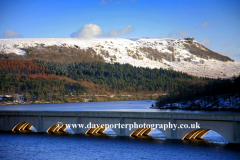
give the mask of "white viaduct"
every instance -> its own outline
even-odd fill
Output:
[[[66,126],[64,125],[60,127],[55,123],[61,122],[64,124],[84,124],[85,128],[71,128],[74,132],[79,134],[92,133],[103,133],[105,129],[95,128],[90,129],[86,127],[89,124],[102,124],[100,125],[110,124],[114,125],[121,124],[139,124],[158,124],[156,128],[160,130],[167,138],[174,139],[191,139],[200,138],[210,130],[212,130],[218,133],[231,143],[240,143],[240,114],[212,113],[190,113],[168,112],[137,112],[115,111],[0,111],[0,130],[5,131],[30,130],[33,125],[38,132],[53,132],[60,131],[65,132]],[[118,136],[147,136],[152,131],[148,127],[142,128],[142,126],[139,128],[122,128],[124,127],[111,128]],[[194,128],[182,128],[170,129],[168,128],[164,130],[159,124],[177,124],[177,127],[184,123],[191,127],[191,124],[196,124],[196,122],[199,124],[200,128],[192,129]]]

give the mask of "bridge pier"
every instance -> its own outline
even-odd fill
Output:
[[[236,142],[240,143],[240,122],[235,120],[234,123],[234,142]]]
[[[81,117],[77,116],[76,118],[77,120],[76,124],[81,124]],[[76,131],[78,133],[82,133],[82,128],[80,128],[78,127]]]
[[[126,136],[125,132],[125,128],[120,128],[120,136]],[[125,119],[122,117],[120,117],[120,124],[125,124]]]
[[[171,139],[177,139],[177,129],[173,130],[175,129],[171,129]],[[176,120],[172,118],[171,119],[171,124],[176,124]]]
[[[44,132],[43,129],[43,120],[42,116],[37,117],[39,118],[38,123],[38,128],[36,128],[38,132]]]
[[[9,116],[5,115],[5,126],[9,126],[8,123],[8,117]],[[6,131],[9,129],[6,127],[5,130]]]

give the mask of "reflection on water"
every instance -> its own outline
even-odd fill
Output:
[[[205,134],[202,138],[205,140],[209,141],[208,142],[214,143],[218,143],[225,144],[229,142],[222,136],[218,133],[214,131],[211,130]]]
[[[211,130],[205,134],[202,138],[203,139],[199,139],[183,140],[186,142],[191,142],[196,143],[194,142],[201,143],[210,143],[223,144],[227,144],[228,142],[225,138],[218,133],[214,131]],[[148,136],[144,136],[132,137],[131,138],[141,139],[145,139],[157,141],[163,141],[167,140],[167,138],[160,130],[156,129],[153,129]],[[117,135],[111,128],[107,128],[104,132],[105,133],[93,134],[87,134],[87,136],[107,137],[116,137]],[[74,133],[70,128],[69,133],[74,134]]]
[[[0,159],[73,159],[200,159],[238,159],[240,156],[240,144],[229,144],[209,143],[208,141],[202,140],[186,141],[165,139],[156,137],[154,138],[137,138],[113,136],[90,136],[73,134],[75,135],[61,135],[42,133],[26,133],[28,134],[2,132],[0,135]]]
[[[205,134],[202,138],[203,139],[186,140],[184,141],[189,141],[202,142],[200,143],[205,142],[212,143],[227,144],[228,142],[225,138],[218,133],[214,131],[211,130]],[[160,130],[156,129],[155,129],[150,132],[149,136],[142,136],[138,138],[145,138],[157,140],[166,140],[167,138]],[[117,136],[115,132],[110,128],[108,128],[103,132],[110,136]],[[134,138],[133,136],[132,138]]]
[[[117,134],[110,128],[108,128],[103,132],[110,136],[117,136]]]

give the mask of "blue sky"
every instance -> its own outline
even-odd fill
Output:
[[[88,38],[95,37],[137,38],[144,37],[172,37],[177,38],[194,37],[196,41],[200,42],[210,49],[221,54],[228,56],[236,61],[240,61],[240,1],[238,0],[160,0],[91,0],[87,1],[79,0],[59,1],[43,0],[27,0],[23,1],[11,0],[0,0],[0,38],[16,38],[20,37],[27,38],[53,38],[76,37]]]

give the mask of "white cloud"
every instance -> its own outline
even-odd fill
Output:
[[[159,36],[160,37],[164,37],[165,34],[164,33],[160,33]]]
[[[4,32],[0,37],[1,38],[17,38],[22,37],[22,34],[18,32],[10,30],[5,30]]]
[[[170,33],[169,31],[168,37],[188,37],[188,35],[190,31],[187,31],[183,32],[185,31],[180,31],[180,29],[176,29],[172,30]]]
[[[196,27],[196,29],[200,29],[209,27],[209,25],[206,21],[203,25]]]
[[[127,34],[133,31],[133,29],[132,25],[128,25],[127,27],[121,30],[115,29],[110,29],[108,35],[108,36],[112,37],[122,35]]]
[[[225,43],[221,46],[224,47],[228,47],[234,44],[234,42],[228,42],[230,43]]]
[[[137,0],[100,0],[102,1],[98,3],[101,5],[105,5],[112,4],[119,4],[124,3],[125,4],[129,2],[137,2]]]
[[[185,31],[187,32],[180,31],[178,34],[178,36],[185,37],[187,37],[189,33],[189,31]]]
[[[235,54],[231,56],[235,58],[233,59],[238,62],[240,62],[240,54]]]
[[[169,32],[168,37],[173,37],[176,32],[176,30],[173,30]]]
[[[210,47],[212,43],[212,40],[210,39],[203,39],[201,43],[205,46],[208,47]]]
[[[219,51],[220,54],[228,56],[232,54],[233,51],[231,50],[226,50],[224,51]]]
[[[122,2],[120,0],[116,2],[114,3],[116,4],[120,4]]]
[[[75,38],[93,38],[99,36],[106,36],[113,37],[122,35],[127,34],[128,34],[133,31],[133,29],[132,25],[129,25],[123,29],[120,30],[116,29],[110,29],[108,33],[104,35],[103,32],[103,31],[100,26],[96,25],[97,24],[92,24],[90,23],[85,25],[77,31],[72,33],[70,36],[70,37]]]
[[[107,4],[106,0],[103,0],[98,4],[103,5],[107,5]]]
[[[77,31],[72,33],[70,36],[70,37],[77,38],[93,38],[98,36],[102,36],[103,34],[103,30],[98,25],[94,24],[90,24],[92,23],[88,24],[87,24],[82,27],[82,28]]]

